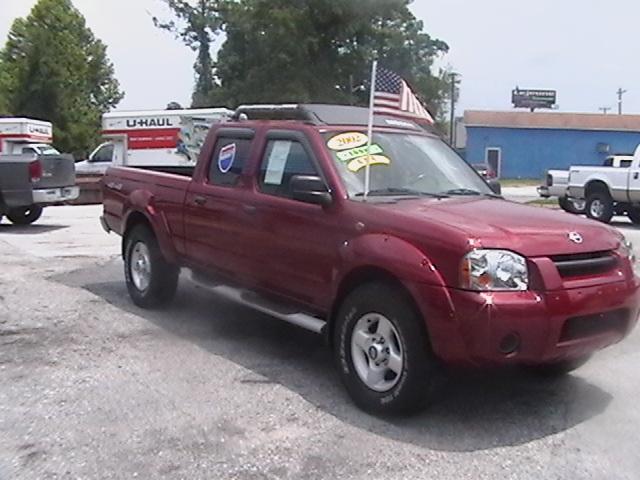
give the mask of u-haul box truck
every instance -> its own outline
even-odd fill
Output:
[[[103,129],[102,134],[106,142],[94,150],[87,160],[76,164],[76,172],[81,173],[104,173],[110,165],[145,166],[194,166],[200,149],[212,124],[226,121],[234,112],[225,108],[202,109],[122,112],[107,113],[103,115],[102,124]]]
[[[60,153],[50,145],[53,141],[52,128],[52,124],[49,122],[24,118],[0,118],[0,154],[7,155],[24,154],[49,155],[56,155]]]

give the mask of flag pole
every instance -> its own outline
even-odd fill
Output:
[[[367,200],[370,188],[370,173],[371,151],[373,131],[374,111],[374,105],[375,89],[377,70],[377,60],[373,61],[372,69],[370,93],[368,124],[368,129],[367,134],[368,138],[367,149],[367,161],[365,169],[364,201]]]

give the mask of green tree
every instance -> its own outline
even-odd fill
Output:
[[[55,144],[59,149],[79,155],[85,155],[98,142],[101,115],[116,105],[124,97],[115,78],[113,66],[107,57],[105,45],[97,39],[86,25],[84,18],[69,0],[39,0],[26,19],[19,18],[14,21],[4,48],[0,53],[0,109],[6,114],[29,117],[51,121],[54,125]]]
[[[198,0],[194,5],[187,0],[163,0],[172,11],[176,18],[175,20],[164,21],[154,16],[153,21],[156,27],[169,31],[184,42],[188,47],[197,52],[197,57],[194,67],[196,78],[196,83],[192,98],[192,107],[198,107],[204,106],[213,94],[216,87],[214,80],[213,65],[211,54],[211,44],[222,27],[221,6],[224,2],[223,0]]]
[[[423,31],[423,24],[409,10],[410,0],[266,0],[242,0],[229,3],[224,13],[224,22],[227,38],[218,55],[216,75],[221,86],[209,99],[210,104],[236,104],[250,102],[338,102],[365,105],[368,99],[370,66],[373,59],[377,58],[381,64],[401,74],[411,85],[434,115],[439,116],[443,113],[448,89],[442,75],[432,73],[434,59],[448,51],[447,44],[430,36]]]

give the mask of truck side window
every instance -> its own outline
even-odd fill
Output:
[[[290,179],[295,175],[319,175],[311,159],[300,142],[289,140],[270,140],[267,145],[266,151],[261,163],[258,182],[260,191],[267,194],[288,198],[292,198],[290,187]]]
[[[113,144],[107,144],[98,149],[94,155],[91,161],[94,162],[111,162],[112,160],[114,148]]]
[[[235,186],[237,183],[249,155],[252,140],[245,138],[222,137],[217,140],[210,163],[209,170],[208,180],[210,184],[222,186]]]

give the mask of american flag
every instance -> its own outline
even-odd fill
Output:
[[[396,73],[387,69],[378,66],[376,74],[373,109],[375,114],[380,114],[404,117],[419,121],[421,120],[433,124],[434,120],[427,110],[418,99],[404,80]]]

